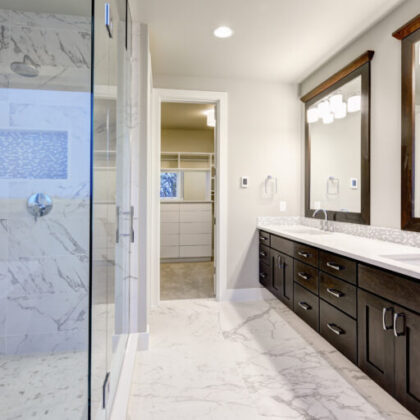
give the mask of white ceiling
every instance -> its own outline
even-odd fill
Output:
[[[139,20],[150,24],[153,72],[157,74],[203,77],[228,77],[290,82],[299,82],[336,53],[405,0],[175,0],[139,0]],[[218,25],[230,25],[236,33],[229,39],[217,39],[211,34]]]
[[[209,130],[213,130],[213,128],[207,126],[207,118],[205,112],[215,107],[214,105],[204,104],[178,103],[162,103],[161,114],[161,127],[167,129],[190,129]]]

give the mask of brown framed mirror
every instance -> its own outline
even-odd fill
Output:
[[[312,217],[317,209],[325,209],[329,220],[365,224],[370,224],[370,63],[374,55],[374,51],[367,51],[301,98],[305,105],[305,217]],[[324,212],[318,212],[317,217],[324,218]]]
[[[420,14],[393,33],[393,36],[401,41],[402,61],[402,65],[401,69],[402,73],[402,118],[401,123],[402,127],[401,148],[401,229],[415,231],[420,231],[420,110]]]

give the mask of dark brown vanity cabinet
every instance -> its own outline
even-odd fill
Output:
[[[293,259],[290,257],[284,254],[274,250],[271,250],[271,257],[273,270],[272,271],[272,292],[284,303],[291,308],[293,307]]]
[[[420,419],[420,281],[377,268],[336,254],[265,232],[260,232],[260,282],[336,348],[416,415]]]

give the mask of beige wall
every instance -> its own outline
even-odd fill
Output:
[[[306,93],[321,82],[358,56],[367,50],[375,50],[375,55],[372,62],[371,85],[371,225],[400,228],[400,213],[401,129],[401,42],[392,37],[392,32],[418,14],[420,4],[419,0],[408,0],[390,15],[338,54],[331,60],[302,82],[300,89],[302,94]],[[302,215],[304,202],[301,206]]]
[[[185,152],[208,153],[212,153],[214,149],[214,135],[213,130],[193,130],[171,129],[162,129],[161,134],[161,148],[162,152]]]
[[[228,92],[228,256],[228,275],[227,284],[228,288],[246,288],[259,287],[258,278],[258,259],[257,254],[258,244],[256,232],[256,217],[266,215],[295,215],[299,213],[300,197],[299,191],[300,181],[300,106],[297,95],[297,85],[239,80],[178,77],[154,75],[154,88],[165,88],[222,91]],[[264,179],[268,174],[279,177],[279,193],[274,197],[264,197]],[[249,189],[240,189],[240,176],[249,175]],[[287,201],[287,213],[279,213],[279,200]]]

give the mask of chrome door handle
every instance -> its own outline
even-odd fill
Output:
[[[345,331],[336,325],[332,323],[327,323],[327,327],[337,335],[341,335],[345,334]]]
[[[405,318],[405,314],[403,313],[395,313],[394,316],[393,324],[394,335],[395,337],[404,336],[406,327],[405,325],[406,323]],[[398,320],[401,319],[402,319],[402,331],[400,332],[397,331],[398,327]]]
[[[302,272],[298,272],[297,275],[301,278],[305,280],[310,280],[308,279],[312,276],[305,274],[307,273]]]
[[[331,262],[327,262],[326,265],[328,267],[333,269],[337,271],[339,271],[343,268],[339,265]]]
[[[283,268],[284,262],[283,264],[282,259],[280,255],[279,254],[277,258],[278,268],[282,269],[280,268]]]
[[[298,305],[303,309],[306,311],[310,310],[311,308],[312,310],[312,307],[306,303],[304,302],[298,302]]]
[[[303,251],[298,251],[298,255],[304,258],[309,258],[311,254],[308,253]]]
[[[263,251],[261,251],[259,255],[262,257],[266,257],[267,255],[267,253]]]
[[[331,288],[326,288],[327,292],[337,298],[342,298],[340,297],[344,296],[344,293],[335,289]]]
[[[268,276],[267,275],[266,273],[260,273],[260,278],[264,279]]]
[[[116,243],[119,243],[120,231],[120,209],[118,205],[116,208]]]
[[[393,322],[389,327],[386,323],[386,316],[389,310],[391,313],[392,314],[393,312],[393,308],[391,307],[386,307],[388,308],[383,308],[382,315],[382,320],[383,330],[385,330],[385,331],[393,328]],[[391,322],[392,320],[392,315],[391,316]]]
[[[134,228],[134,208],[132,205],[130,208],[130,239],[133,244],[135,239]]]

